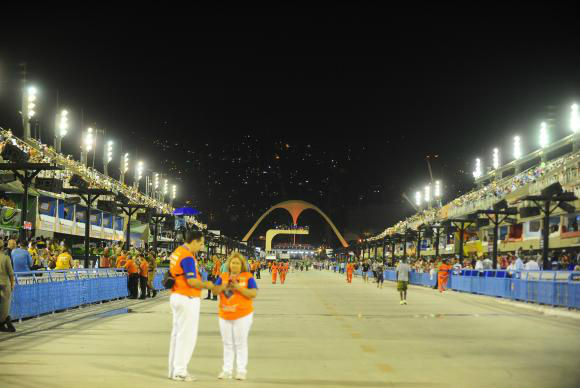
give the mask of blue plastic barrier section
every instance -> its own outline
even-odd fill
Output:
[[[10,314],[13,319],[18,319],[38,316],[44,314],[68,309],[84,305],[121,298],[128,297],[127,276],[125,271],[114,269],[77,269],[73,270],[36,271],[24,273],[16,273],[16,284],[14,290]],[[153,285],[156,290],[163,290],[162,280],[167,268],[156,270]]]
[[[457,291],[498,297],[547,305],[580,309],[580,272],[562,271],[532,271],[510,272],[503,270],[462,270],[460,271],[451,271],[447,288]],[[432,287],[436,286],[436,274],[432,279],[430,273],[420,273],[412,271],[410,275],[410,284]],[[384,272],[384,280],[396,281],[396,273],[394,269],[389,269]],[[362,276],[361,270],[355,270],[355,276]],[[368,274],[369,278],[373,278],[373,274],[370,270]]]

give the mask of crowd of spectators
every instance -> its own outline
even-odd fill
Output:
[[[448,216],[453,217],[470,213],[464,208],[468,205],[471,210],[485,208],[487,202],[497,202],[509,194],[528,185],[546,180],[544,187],[556,180],[561,182],[565,180],[566,174],[578,175],[580,156],[580,151],[570,154],[531,168],[515,175],[493,181],[489,184],[458,197],[443,207],[446,214],[442,214],[441,209],[425,209],[415,214],[387,229],[378,235],[368,239],[368,241],[378,240],[395,233],[402,233],[407,228],[413,229],[422,224],[442,220]]]
[[[0,133],[0,152],[6,142],[13,144],[29,155],[29,162],[36,163],[52,163],[63,167],[63,170],[54,172],[41,172],[38,176],[43,176],[49,174],[66,182],[72,175],[76,174],[80,176],[89,183],[90,187],[108,190],[116,193],[120,193],[124,195],[133,203],[142,204],[164,213],[172,213],[173,209],[169,204],[142,193],[136,188],[121,182],[111,177],[105,175],[93,168],[73,159],[71,155],[65,155],[57,152],[51,147],[41,143],[34,139],[30,139],[30,143],[24,142],[7,130],[2,130]],[[205,229],[206,226],[193,218],[193,222],[199,229]]]

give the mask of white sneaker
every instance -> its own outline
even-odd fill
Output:
[[[218,375],[218,379],[232,379],[232,372],[227,372],[223,371]]]
[[[246,380],[247,376],[246,377],[246,373],[238,372],[237,371],[235,378],[237,380]]]
[[[183,381],[188,382],[197,381],[197,379],[194,375],[188,374],[183,376],[181,375],[177,375],[172,377],[172,380],[177,381]]]
[[[400,304],[401,305],[405,304],[404,303],[401,299]]]

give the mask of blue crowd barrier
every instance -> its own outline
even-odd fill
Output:
[[[13,319],[19,319],[38,316],[44,314],[68,309],[84,305],[121,298],[128,297],[127,276],[125,271],[114,269],[76,269],[72,270],[37,271],[15,274],[16,283],[13,294],[10,314]],[[157,269],[153,282],[154,289],[163,290],[162,280],[167,269]]]
[[[451,270],[447,288],[462,292],[492,296],[547,305],[558,306],[580,309],[580,272],[560,271],[524,271],[511,273],[504,270],[462,270],[459,272]],[[430,274],[411,271],[410,276],[410,284],[432,287],[436,284],[436,274],[432,280]],[[384,272],[384,280],[396,281],[396,273],[392,268]],[[357,275],[362,275],[359,269]]]

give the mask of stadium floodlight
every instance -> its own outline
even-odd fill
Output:
[[[476,180],[482,176],[482,169],[481,162],[480,158],[476,158],[475,163],[475,170],[473,171],[473,175]]]
[[[176,184],[172,185],[172,199],[175,199],[176,197],[177,186],[175,185]]]
[[[87,153],[91,151],[94,144],[94,141],[93,128],[89,127],[87,130],[87,131],[84,138],[84,142],[85,152],[87,152]]]
[[[422,194],[421,196],[421,191],[417,191],[415,194],[415,202],[417,206],[420,206],[421,204],[421,200]]]
[[[497,169],[500,165],[499,154],[499,150],[498,148],[494,148],[493,151],[493,160],[492,164],[494,169]]]
[[[540,129],[540,146],[541,148],[545,148],[549,145],[549,141],[547,123],[542,121]]]
[[[137,165],[137,169],[136,170],[137,174],[136,179],[138,183],[142,178],[143,173],[144,165],[143,161],[139,161]]]
[[[129,153],[125,153],[123,157],[123,161],[121,167],[121,172],[124,174],[128,171],[129,167]]]
[[[580,129],[580,117],[579,108],[578,104],[573,104],[571,107],[570,128],[572,132],[577,133]]]
[[[168,194],[168,181],[166,178],[164,181],[163,194],[166,195]]]
[[[436,182],[435,180],[434,193],[434,197],[436,198],[440,198],[441,196],[441,187],[440,182],[438,179]]]
[[[28,119],[31,119],[36,113],[34,109],[35,109],[36,105],[35,103],[37,94],[37,90],[36,88],[31,86],[27,90],[27,103]]]
[[[519,136],[515,136],[514,139],[514,144],[513,142],[514,148],[513,155],[516,160],[520,159],[522,155],[521,142],[521,140]]]
[[[154,181],[153,183],[155,192],[157,189],[158,191],[159,185],[159,173],[155,173],[154,176]]]
[[[66,110],[62,110],[58,116],[57,120],[60,137],[63,137],[67,135],[69,126],[68,119],[68,111]]]
[[[107,164],[111,162],[113,157],[113,141],[109,140],[107,143],[106,148],[106,153],[105,157],[106,161]]]
[[[424,189],[424,200],[428,205],[431,199],[431,187],[430,185],[426,185]]]

